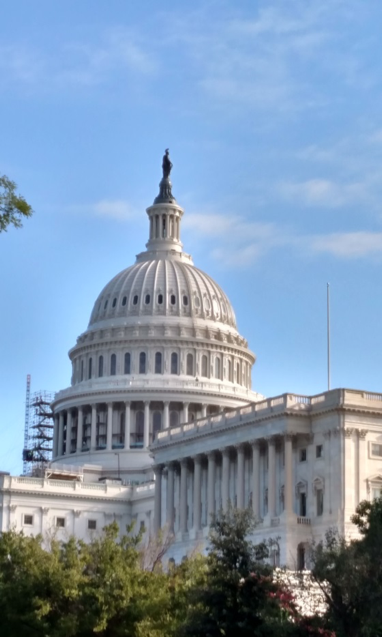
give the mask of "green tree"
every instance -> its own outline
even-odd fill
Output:
[[[26,218],[30,217],[33,213],[32,208],[22,196],[16,193],[17,185],[6,176],[0,176],[0,232],[6,231],[9,225],[12,225],[17,228],[22,226],[22,221]]]
[[[314,623],[298,614],[293,599],[293,595],[273,579],[271,567],[263,562],[269,552],[265,543],[253,544],[249,538],[254,526],[253,516],[249,511],[231,509],[216,518],[211,526],[210,547],[204,578],[191,589],[188,596],[189,606],[186,619],[179,634],[189,637],[256,637],[270,637],[318,635]]]
[[[358,528],[361,538],[348,541],[333,531],[327,533],[325,541],[317,545],[313,552],[313,575],[323,590],[328,606],[326,617],[327,626],[335,630],[338,637],[378,637],[382,634],[382,499],[371,502],[361,502],[351,520]]]

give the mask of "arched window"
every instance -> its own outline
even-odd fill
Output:
[[[184,295],[183,296],[183,304],[184,306],[188,306],[188,296]]]
[[[241,369],[239,361],[236,366],[236,382],[239,384],[241,384]]]
[[[117,298],[114,298],[112,304],[112,306],[114,309],[117,303]]]
[[[170,427],[174,427],[179,425],[179,413],[176,411],[171,411],[170,414]]]
[[[127,297],[125,295],[122,300],[122,306],[125,306],[127,301]]]
[[[231,383],[232,381],[232,364],[231,360],[228,360],[227,369],[228,367],[228,379]]]
[[[83,381],[84,379],[84,362],[85,361],[81,360],[80,375],[80,380]]]
[[[99,356],[98,365],[98,376],[101,377],[103,376],[103,355]]]
[[[176,353],[172,353],[171,356],[171,374],[178,374],[178,354]]]
[[[161,374],[162,372],[162,353],[160,352],[156,352],[155,357],[155,373],[157,374]]]
[[[170,297],[170,302],[173,307],[176,303],[176,296],[173,294],[171,294]]]
[[[91,379],[92,377],[92,358],[89,358],[88,365],[88,379]]]
[[[116,375],[116,354],[112,354],[111,356],[110,365],[110,375]]]
[[[204,377],[208,377],[208,363],[207,356],[205,355],[202,356],[201,375]]]
[[[218,379],[222,378],[221,377],[221,363],[220,358],[217,357],[215,360],[215,377]]]
[[[157,301],[159,305],[162,305],[163,303],[163,294],[158,294]]]
[[[161,430],[162,424],[162,416],[161,412],[157,411],[153,413],[153,441],[155,438],[157,433]]]
[[[146,294],[145,297],[145,304],[148,305],[150,304],[150,294]]]
[[[108,304],[108,300],[106,300],[104,304],[104,310],[106,310]]]
[[[135,307],[138,303],[138,295],[134,295],[133,300],[133,304]]]
[[[193,354],[189,353],[188,352],[186,361],[187,375],[192,376],[194,375],[194,359]]]
[[[144,412],[142,411],[137,411],[136,414],[136,425],[135,444],[138,448],[143,446],[144,434]]]
[[[131,356],[129,352],[126,352],[124,356],[124,374],[130,374],[131,372]]]
[[[141,352],[139,356],[139,373],[141,374],[145,374],[146,372],[146,354],[145,352]]]

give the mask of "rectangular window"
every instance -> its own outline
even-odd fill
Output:
[[[302,517],[306,517],[307,508],[307,504],[306,493],[300,493],[300,516]]]
[[[303,462],[307,460],[307,449],[305,448],[301,449],[300,450],[300,462]]]
[[[25,514],[23,520],[23,524],[26,525],[30,526],[33,525],[33,515]]]
[[[322,458],[323,456],[323,445],[317,445],[316,448],[316,458]]]
[[[373,456],[382,457],[382,444],[371,443],[371,455]]]
[[[382,497],[382,487],[373,487],[372,490],[372,499],[374,500],[378,499]]]
[[[92,519],[89,519],[88,522],[88,529],[91,530],[96,530],[97,525],[97,521]]]
[[[65,518],[63,517],[57,517],[56,520],[56,527],[60,528],[64,528],[65,526]]]
[[[317,516],[322,516],[323,514],[323,490],[321,489],[317,489],[316,494],[316,512]]]

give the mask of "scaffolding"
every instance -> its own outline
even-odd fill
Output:
[[[46,391],[35,392],[30,397],[30,376],[28,376],[27,383],[27,396],[24,439],[23,464],[24,474],[39,475],[43,475],[45,470],[52,458],[53,436],[54,421],[51,406],[54,397],[53,393]]]

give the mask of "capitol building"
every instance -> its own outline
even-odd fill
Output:
[[[322,538],[327,528],[334,527],[349,536],[356,533],[350,519],[359,501],[380,495],[382,488],[382,394],[339,388],[313,396],[288,394],[266,398],[251,389],[251,371],[256,359],[245,338],[238,332],[234,310],[219,284],[194,266],[191,256],[183,251],[181,228],[184,211],[173,196],[170,175],[172,165],[166,151],[159,194],[147,210],[149,233],[146,249],[137,255],[135,264],[116,275],[100,293],[91,312],[88,326],[69,353],[72,366],[71,385],[56,394],[53,402],[54,420],[53,459],[42,477],[0,475],[0,532],[14,528],[27,534],[52,533],[65,540],[71,535],[86,540],[101,532],[104,526],[116,519],[122,534],[132,520],[151,537],[161,529],[174,536],[167,558],[178,561],[191,552],[206,547],[211,516],[230,505],[240,508],[251,507],[257,520],[255,540],[270,540],[272,563],[298,569],[308,566],[309,544]]]

